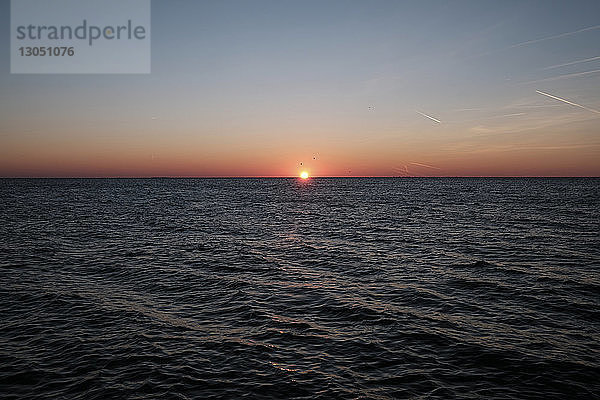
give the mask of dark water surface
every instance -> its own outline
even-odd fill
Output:
[[[28,398],[142,399],[149,398],[375,398],[600,398],[600,179],[375,179],[355,179],[194,179],[0,180],[0,398]]]

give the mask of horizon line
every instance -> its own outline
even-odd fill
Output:
[[[130,176],[0,176],[0,179],[302,179],[297,176],[182,176],[175,175],[171,176],[135,176]],[[446,175],[416,176],[380,175],[332,176],[311,176],[306,180],[317,179],[346,179],[359,178],[363,179],[376,178],[417,179],[438,178],[600,178],[600,175]]]

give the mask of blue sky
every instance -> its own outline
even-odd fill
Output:
[[[152,1],[152,73],[147,75],[18,75],[9,73],[9,0],[0,3],[1,26],[0,97],[0,138],[2,175],[36,175],[60,165],[53,174],[125,175],[163,174],[190,175],[294,175],[297,162],[318,153],[321,161],[310,166],[314,175],[356,174],[361,175],[537,175],[600,174],[600,114],[589,110],[600,110],[600,4],[599,1],[552,2],[546,1],[183,1]],[[535,92],[540,91],[588,108],[580,108]],[[438,168],[406,168],[411,162]],[[69,165],[65,160],[75,152],[81,155]]]

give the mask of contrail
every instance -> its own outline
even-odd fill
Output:
[[[427,118],[436,122],[437,123],[441,123],[441,121],[433,117],[418,111],[416,112],[423,116]]]
[[[587,31],[598,29],[600,28],[600,25],[595,25],[597,26],[593,26],[574,31],[551,36],[543,38],[531,40],[515,44],[509,47],[509,48],[513,48],[544,41],[563,37],[568,36]]]
[[[509,117],[525,115],[527,113],[513,113],[511,114],[507,114],[499,116],[500,117]]]
[[[566,63],[562,64],[555,65],[543,68],[542,70],[546,70],[551,69],[578,64],[592,61],[599,60],[600,56],[596,56],[598,57],[595,57],[579,60]]]
[[[463,109],[459,109],[453,110],[458,112],[475,111],[481,111],[485,109],[483,108],[461,108]]]
[[[413,162],[410,163],[410,164],[424,167],[434,169],[440,170],[441,168],[425,164]]]
[[[408,167],[405,165],[401,167],[397,167],[393,168],[393,172],[399,174],[397,175],[409,176]]]
[[[584,76],[596,74],[600,72],[600,68],[595,70],[587,71],[577,73],[565,74],[553,77],[535,80],[531,81],[523,82],[524,84],[528,84],[541,82],[558,80],[563,79]]]
[[[551,36],[522,42],[498,49],[489,51],[470,57],[470,58],[475,57],[479,57],[488,55],[496,53],[502,51],[528,45],[553,39],[574,35],[579,33],[593,30],[600,29],[600,25],[596,25],[570,32],[567,32],[556,35]]]
[[[568,104],[587,110],[595,113],[600,114],[600,111],[586,107],[582,105],[574,103],[564,99],[554,96],[550,94],[546,93],[536,90],[536,93],[543,95]]]

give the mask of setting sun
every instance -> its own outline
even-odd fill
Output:
[[[300,178],[303,179],[308,179],[309,177],[309,175],[307,171],[302,171],[300,175]]]

